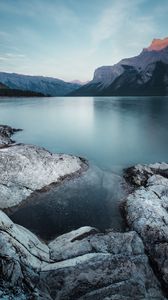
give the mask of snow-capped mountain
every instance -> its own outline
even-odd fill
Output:
[[[93,80],[84,86],[80,88],[71,94],[78,95],[158,95],[162,94],[163,95],[168,94],[168,38],[162,39],[154,39],[149,47],[144,49],[139,55],[131,58],[127,58],[122,60],[118,63],[112,66],[104,66],[99,68],[95,70]]]
[[[24,75],[13,73],[0,72],[0,82],[5,85],[12,89],[16,89],[21,90],[35,92],[41,93],[45,95],[54,96],[62,96],[66,95],[80,87],[80,84],[65,82],[65,81],[49,77],[37,76]]]

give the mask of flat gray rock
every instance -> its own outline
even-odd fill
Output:
[[[19,204],[24,200],[36,190],[42,189],[46,187],[52,183],[57,183],[63,180],[67,176],[71,177],[72,175],[77,174],[81,172],[87,168],[87,164],[81,159],[77,157],[69,155],[61,154],[53,154],[46,150],[42,148],[36,146],[30,145],[16,145],[9,147],[0,149],[0,200],[0,209],[8,208]]]

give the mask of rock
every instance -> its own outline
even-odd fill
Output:
[[[13,223],[6,215],[6,214],[0,211],[0,271],[1,269],[0,278],[0,294],[0,299],[15,299],[22,300],[27,299],[51,300],[51,298],[43,292],[39,291],[36,287],[39,282],[39,273],[41,269],[43,264],[50,263],[54,262],[50,259],[50,255],[48,246],[37,238],[37,237],[28,230],[20,226]]]
[[[135,166],[128,168],[125,170],[124,171],[124,176],[127,181],[132,185],[137,186],[135,187],[141,186],[145,186],[147,182],[147,181],[151,176],[156,174],[161,175],[168,177],[168,164],[163,162],[164,163],[158,163],[146,165],[147,164],[141,165],[139,164]]]
[[[30,145],[24,145],[15,145],[11,147],[7,148],[0,149],[0,170],[1,168],[0,177],[0,208],[2,209],[11,207],[17,205],[27,198],[31,194],[36,190],[40,190],[46,187],[52,183],[58,183],[69,176],[70,179],[73,175],[77,175],[81,172],[87,168],[87,163],[82,159],[74,156],[62,154],[52,154],[48,151],[42,148],[36,146]]]
[[[84,227],[59,237],[47,245],[26,229],[13,223],[2,211],[0,214],[0,267],[1,271],[0,278],[0,292],[1,299],[36,299],[40,300],[89,299],[136,299],[165,299],[161,291],[160,286],[149,264],[148,259],[144,252],[143,244],[141,240],[135,232],[121,233],[110,232],[105,234],[97,232],[96,228]],[[60,248],[62,245],[62,257]],[[90,244],[90,248],[85,246]],[[83,246],[84,251],[81,252]]]
[[[131,229],[136,231],[141,237],[144,243],[147,252],[151,260],[157,269],[157,273],[162,279],[165,285],[165,288],[168,288],[168,180],[167,176],[168,168],[168,164],[164,163],[160,164],[156,164],[150,165],[149,166],[143,165],[141,166],[139,165],[132,168],[132,174],[129,180],[134,183],[141,186],[128,196],[125,203],[126,217],[128,224]],[[128,175],[130,175],[130,168],[128,171]]]
[[[48,244],[50,251],[51,259],[58,261],[64,260],[78,256],[80,256],[84,254],[92,252],[92,247],[87,237],[91,235],[92,234],[97,233],[97,229],[92,227],[86,226],[76,230],[75,230],[60,236]]]
[[[143,245],[139,239],[137,235],[132,232],[126,233],[128,234],[110,232],[107,234],[103,234],[99,232],[94,228],[85,226],[79,229],[66,234],[60,236],[48,244],[50,251],[51,258],[55,261],[59,261],[83,255],[84,254],[96,252],[105,253],[119,254],[122,252],[128,255],[137,255],[143,253]]]
[[[153,277],[151,270],[148,265],[147,261],[147,257],[142,254],[136,257],[126,256],[125,254],[117,255],[112,255],[108,253],[90,253],[77,258],[62,262],[53,265],[53,270],[45,268],[40,275],[40,279],[44,281],[50,289],[50,294],[53,299],[102,299],[115,295],[134,297],[133,299],[154,299],[154,297],[160,297],[162,300],[162,296],[157,287],[157,283]]]
[[[24,247],[24,253],[23,260],[24,258],[24,263],[32,266],[33,267],[38,266],[39,262],[39,260],[42,261],[50,262],[51,260],[50,259],[49,250],[48,246],[43,243],[31,232],[25,228],[19,225],[13,223],[7,215],[1,211],[0,212],[0,233],[1,235],[3,231],[3,237],[6,236],[10,237],[9,241],[10,239],[15,247],[20,247]],[[34,257],[37,258],[37,263],[35,262],[35,258],[32,262],[30,257]],[[4,242],[4,247],[6,247],[5,243]],[[1,255],[2,253],[2,247],[1,249]],[[26,256],[26,261],[25,259]]]
[[[21,131],[21,129],[15,129],[9,126],[5,125],[0,125],[0,148],[2,148],[15,142],[11,139],[11,136],[15,133],[19,131]]]

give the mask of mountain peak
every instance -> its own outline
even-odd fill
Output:
[[[151,44],[148,48],[145,48],[145,50],[150,51],[159,51],[167,47],[168,47],[168,37],[167,37],[163,39],[153,39],[152,43]]]
[[[83,85],[87,84],[89,81],[82,81],[78,80],[74,80],[69,83],[72,83],[77,84],[82,86]]]

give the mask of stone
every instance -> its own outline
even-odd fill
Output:
[[[89,253],[94,253],[92,252],[101,253],[106,253],[117,254],[124,253],[128,255],[137,255],[143,253],[143,245],[141,241],[135,233],[136,232],[129,232],[125,234],[117,232],[116,233],[111,231],[106,234],[100,233],[96,228],[86,226],[65,234],[58,237],[48,244],[50,251],[51,258],[55,261],[60,261],[83,255]]]
[[[92,248],[89,241],[87,237],[91,235],[92,234],[97,233],[97,229],[89,226],[84,226],[86,227],[83,227],[60,236],[52,241],[48,244],[50,251],[51,258],[55,261],[59,261],[64,260],[78,256],[80,256],[86,253],[88,253],[92,252]]]

